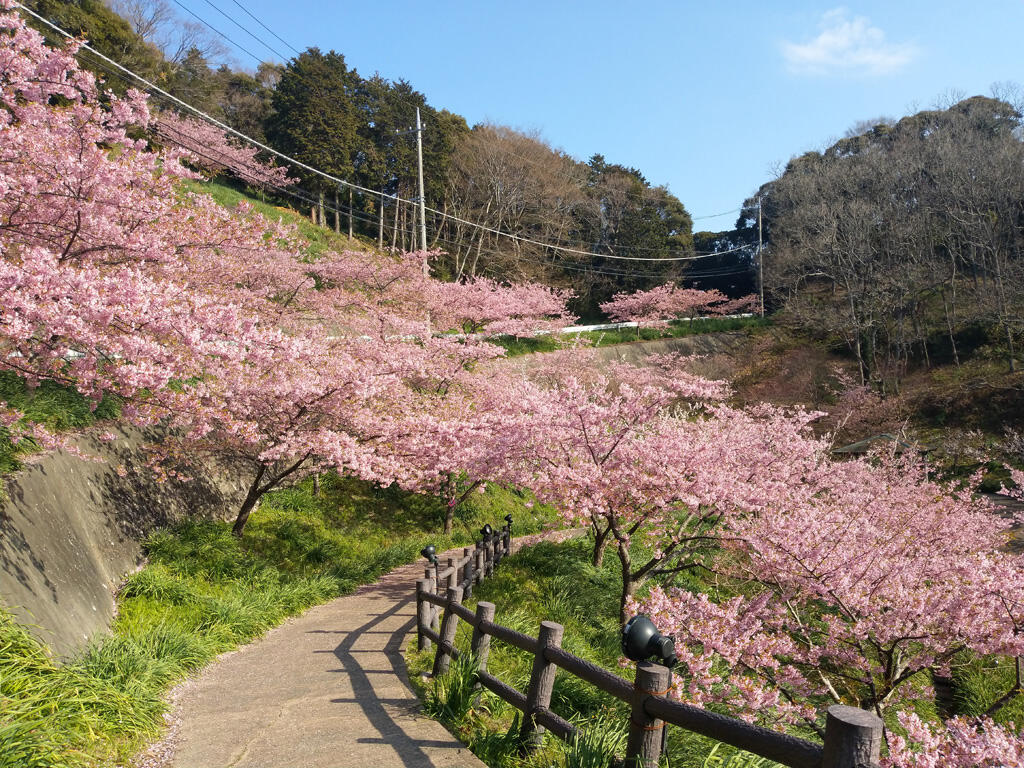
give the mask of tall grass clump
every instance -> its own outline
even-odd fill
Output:
[[[481,694],[476,688],[478,678],[479,666],[476,657],[470,653],[463,653],[456,659],[452,659],[447,673],[433,679],[427,689],[424,701],[424,710],[429,716],[439,720],[447,725],[457,727],[463,723],[472,712]]]
[[[588,719],[579,719],[574,723],[578,729],[572,741],[567,744],[562,760],[562,768],[608,768],[624,755],[628,734],[624,721],[620,718],[612,718],[605,715],[599,715]]]

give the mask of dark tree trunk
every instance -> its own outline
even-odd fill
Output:
[[[599,522],[595,520],[592,523],[595,537],[595,541],[592,556],[592,566],[599,568],[603,565],[603,560],[606,546],[608,542],[608,538],[611,532],[611,527],[609,526],[602,531]]]
[[[242,537],[243,531],[251,513],[255,508],[262,496],[279,485],[283,480],[299,470],[309,457],[308,452],[292,464],[271,477],[261,484],[268,471],[269,467],[265,464],[261,464],[241,506],[231,532],[238,538]]]
[[[470,494],[483,484],[483,480],[478,480],[471,483],[467,489],[460,495],[456,497],[453,494],[453,498],[446,508],[444,523],[444,534],[450,534],[453,529],[455,512],[460,505],[467,500]]]
[[[634,577],[629,550],[629,545],[619,540],[617,549],[622,569],[622,577],[620,607],[620,624],[624,625],[628,619],[627,610],[627,603],[633,595],[639,583]]]
[[[248,490],[247,495],[240,508],[233,526],[232,531],[234,536],[241,538],[246,524],[251,513],[257,504],[264,492],[260,486],[260,482],[266,473],[267,467],[262,464]]]
[[[454,519],[454,515],[457,504],[448,504],[446,509],[443,532],[446,534],[450,534],[453,529]]]

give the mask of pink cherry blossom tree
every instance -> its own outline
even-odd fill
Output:
[[[675,359],[644,369],[623,364],[611,365],[606,374],[572,360],[587,353],[559,354],[526,378],[516,373],[489,373],[481,378],[476,400],[486,410],[514,402],[520,418],[504,438],[521,446],[528,482],[539,498],[560,508],[567,523],[591,525],[595,538],[594,561],[599,564],[606,541],[613,540],[622,568],[622,616],[636,588],[648,578],[698,566],[722,543],[725,522],[738,511],[755,512],[824,451],[824,445],[804,434],[810,414],[787,414],[767,407],[743,412],[713,403],[728,392],[723,385],[680,372]],[[644,542],[652,554],[634,563],[635,543]]]
[[[503,284],[485,277],[477,277],[466,281],[442,284],[436,296],[437,301],[434,311],[435,325],[440,328],[458,328],[470,334],[484,332],[493,335],[530,336],[540,332],[557,330],[572,324],[577,318],[566,310],[566,303],[572,296],[572,292],[556,289],[536,283]]]
[[[1014,732],[995,723],[989,718],[979,718],[973,721],[965,718],[953,718],[938,726],[926,724],[916,713],[899,712],[898,721],[907,734],[891,733],[888,738],[889,753],[882,761],[882,768],[1001,768],[1024,765],[1024,741]]]
[[[169,110],[160,112],[154,126],[155,133],[159,140],[165,144],[187,150],[187,163],[213,176],[226,171],[250,186],[262,191],[294,185],[297,180],[289,177],[286,168],[261,161],[257,149],[228,136],[224,131],[212,124],[202,120],[181,116]]]
[[[949,491],[928,480],[924,466],[893,458],[837,463],[821,458],[754,514],[734,517],[730,522],[729,555],[717,565],[721,578],[739,595],[719,602],[684,590],[655,588],[632,608],[650,614],[662,629],[677,638],[686,675],[677,692],[696,703],[722,702],[748,717],[769,711],[814,722],[815,704],[843,702],[882,712],[904,700],[911,681],[931,671],[947,674],[960,651],[1015,656],[1024,648],[1023,619],[1024,557],[1001,551],[1008,524],[968,493]]]
[[[630,293],[622,292],[614,295],[611,300],[600,305],[601,310],[614,322],[636,322],[639,326],[654,327],[664,325],[674,318],[688,317],[692,320],[699,312],[718,315],[724,315],[744,311],[756,305],[757,297],[752,295],[732,300],[717,290],[702,290],[694,288],[682,288],[671,282],[648,290]]]

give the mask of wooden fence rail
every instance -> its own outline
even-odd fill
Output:
[[[560,648],[563,626],[552,622],[542,621],[536,638],[494,623],[495,605],[478,601],[475,612],[462,604],[463,598],[511,552],[511,533],[508,525],[474,548],[466,548],[460,557],[450,558],[445,569],[430,568],[416,584],[418,648],[437,646],[432,673],[442,675],[460,654],[454,643],[459,620],[473,627],[471,649],[479,665],[478,684],[524,713],[519,739],[524,753],[539,747],[546,729],[564,741],[572,741],[578,729],[548,708],[557,670],[564,670],[631,706],[626,758],[627,768],[656,768],[662,749],[664,724],[672,724],[794,768],[872,768],[880,759],[883,721],[868,711],[836,704],[827,711],[824,746],[667,698],[671,670],[650,662],[639,662],[633,683]],[[535,656],[526,694],[493,677],[487,669],[491,637]]]

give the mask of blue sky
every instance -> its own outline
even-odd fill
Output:
[[[639,168],[652,183],[667,185],[696,217],[734,209],[794,155],[824,147],[859,120],[881,116],[898,117],[929,106],[949,93],[988,94],[994,81],[1024,82],[1021,31],[1024,27],[1024,0],[899,0],[846,3],[728,1],[627,3],[622,1],[470,2],[454,0],[370,2],[314,2],[310,0],[237,0],[297,50],[313,45],[341,52],[360,74],[408,79],[435,106],[463,114],[470,124],[489,121],[538,132],[551,144],[582,160],[599,151],[610,161]],[[234,0],[179,0],[252,51],[275,57],[210,8],[213,2],[287,55],[289,51],[241,12]],[[736,216],[696,220],[695,229],[728,229]],[[237,62],[252,67],[253,61],[239,52]]]

